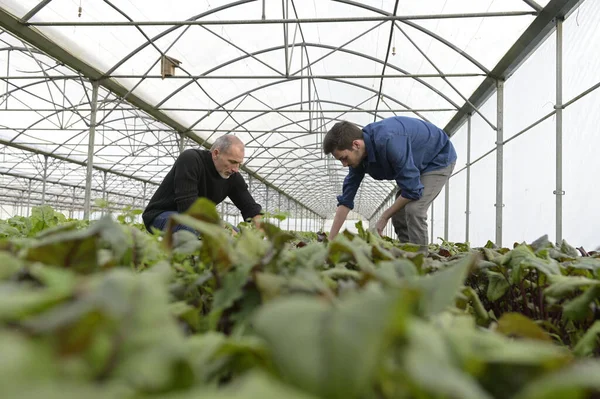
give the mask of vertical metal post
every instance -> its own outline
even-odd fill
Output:
[[[465,213],[466,215],[465,238],[465,242],[469,242],[470,220],[470,200],[471,178],[471,114],[468,115],[467,124],[468,128],[467,133],[467,157],[466,180],[466,209]]]
[[[449,231],[449,213],[450,191],[450,179],[448,179],[448,180],[445,187],[445,205],[444,226],[444,240],[448,241]]]
[[[7,55],[6,76],[9,77],[10,75],[10,59],[11,51],[12,50],[8,49],[7,54]],[[5,105],[5,109],[8,109],[9,94],[9,79],[7,79],[6,82],[6,94]]]
[[[562,74],[563,64],[562,60],[563,56],[563,23],[562,19],[558,19],[556,23],[556,102],[555,106],[556,112],[556,189],[554,193],[556,197],[556,243],[560,245],[563,241],[562,226],[562,208],[564,191],[563,190],[562,167],[562,160],[563,156],[562,147],[563,108],[563,93]]]
[[[300,88],[300,110],[303,110],[303,87],[304,85],[302,77],[303,76],[304,56],[304,47],[302,44],[301,49],[301,67],[300,71],[301,77],[299,81],[301,87]]]
[[[28,183],[28,187],[27,204],[27,212],[26,216],[30,216],[31,214],[31,191],[32,181],[33,180],[29,179]]]
[[[145,208],[146,204],[146,200],[147,186],[147,182],[144,182],[143,185],[143,205]]]
[[[311,105],[312,100],[311,85],[310,79],[311,78],[307,79],[308,84],[307,88],[308,98],[308,105],[309,129],[309,133],[312,133],[312,103]],[[318,136],[317,139],[318,141]],[[317,145],[318,147],[318,142]]]
[[[278,192],[278,212],[281,213],[281,194],[282,193]],[[277,223],[279,228],[281,227],[281,221],[278,219]]]
[[[185,146],[185,138],[184,134],[181,133],[179,137],[179,151],[180,155],[184,150]]]
[[[48,156],[44,154],[44,168],[43,173],[42,192],[42,205],[45,205],[46,189],[48,170]]]
[[[283,26],[284,32],[285,58],[285,76],[289,78],[289,74],[288,45],[288,24],[284,22]],[[282,11],[284,20],[287,19],[288,11],[286,7],[286,0],[282,0]]]
[[[89,220],[91,207],[90,200],[91,202],[91,191],[93,167],[94,144],[95,136],[98,97],[98,87],[99,85],[97,81],[92,81],[92,88],[91,111],[90,119],[89,138],[88,147],[87,168],[86,181],[84,205],[84,220]]]
[[[294,218],[295,220],[294,225],[294,229],[296,232],[298,227],[297,225],[298,219],[298,215],[297,210],[298,212],[298,206],[297,202],[294,202],[295,207]]]
[[[434,211],[435,207],[433,202],[431,205],[431,216],[430,239],[430,243],[433,243],[434,241]]]
[[[269,187],[265,185],[266,194],[265,195],[265,206],[266,212],[269,212]]]
[[[108,202],[107,197],[107,173],[105,170],[103,173],[103,186],[102,197],[105,202],[105,206],[106,206]],[[104,216],[106,212],[106,208],[102,210],[102,216]]]
[[[496,144],[497,148],[496,153],[497,160],[496,179],[496,233],[495,242],[498,247],[502,247],[502,243],[503,203],[503,117],[504,95],[504,82],[498,79],[497,84],[497,137]]]
[[[76,187],[73,187],[72,194],[72,199],[70,213],[70,218],[73,219],[74,217],[75,206],[76,194]]]
[[[265,20],[266,18],[266,3],[265,5],[266,0],[263,0],[262,3],[262,20]]]

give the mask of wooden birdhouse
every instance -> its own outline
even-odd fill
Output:
[[[180,67],[178,66],[182,63],[180,61],[171,57],[164,55],[161,58],[161,75],[163,80],[166,77],[174,76],[175,72],[175,68]]]

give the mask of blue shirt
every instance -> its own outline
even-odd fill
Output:
[[[391,117],[366,125],[362,130],[367,155],[358,167],[351,167],[343,183],[343,194],[337,197],[338,205],[344,205],[353,210],[355,196],[366,172],[375,180],[395,180],[401,191],[402,197],[413,200],[417,200],[421,198],[423,191],[423,186],[420,180],[421,174],[446,167],[455,162],[457,158],[456,152],[447,134],[441,129],[430,123],[412,117]]]

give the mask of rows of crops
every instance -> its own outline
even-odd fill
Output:
[[[215,205],[200,199],[188,213],[172,221],[187,224],[202,232],[202,240],[187,232],[151,236],[122,215],[116,222],[109,217],[90,223],[68,220],[48,207],[35,208],[30,218],[16,217],[0,223],[0,397],[5,398],[117,398],[302,398],[521,398],[600,398],[600,254],[581,253],[567,244],[555,246],[545,238],[510,248],[475,248],[447,242],[431,246],[428,256],[414,252],[416,248],[380,238],[360,227],[357,235],[346,232],[329,242],[326,237],[282,231],[275,224],[265,224],[262,231],[242,224],[240,235],[221,227]]]

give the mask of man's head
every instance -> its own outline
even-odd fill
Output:
[[[341,162],[343,166],[357,167],[365,156],[366,154],[362,130],[352,123],[346,121],[342,121],[336,123],[328,132],[325,137],[323,143],[323,148],[325,155],[332,154],[335,158]]]
[[[244,158],[244,145],[238,137],[228,134],[216,139],[210,150],[215,167],[217,171],[222,178],[227,179],[233,174],[238,172]]]

